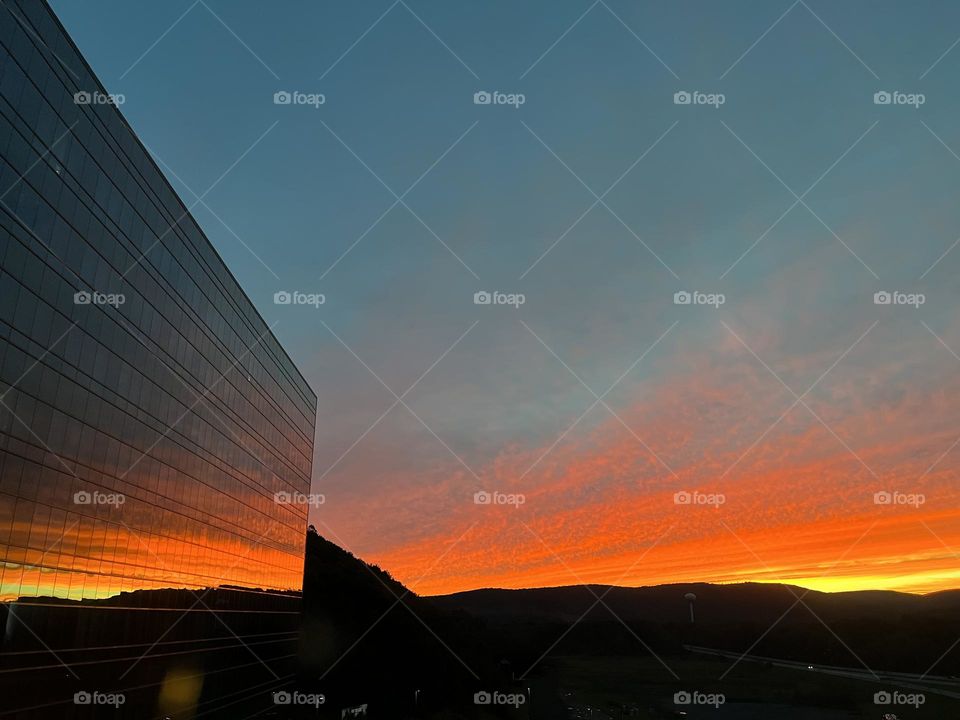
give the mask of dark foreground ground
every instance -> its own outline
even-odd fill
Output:
[[[499,717],[520,720],[659,720],[670,718],[733,720],[883,720],[888,717],[945,720],[960,717],[960,700],[927,692],[922,707],[874,705],[874,694],[881,691],[915,693],[916,689],[886,680],[880,682],[832,676],[817,670],[800,670],[742,662],[721,679],[733,663],[729,660],[689,655],[661,657],[669,671],[653,656],[548,656],[523,682],[503,682],[497,690],[524,696],[520,707],[475,706],[472,695],[458,698],[445,697],[440,701],[412,686],[386,698],[372,690],[365,717],[389,720],[491,720]],[[342,718],[344,708],[359,708],[359,698],[341,696],[337,689],[320,682],[316,687],[325,691],[325,704],[315,708],[275,705],[272,693],[252,685],[232,697],[171,716],[175,720],[210,718],[293,720],[301,718]],[[129,706],[122,709],[61,707],[55,714],[13,713],[9,717],[162,718],[153,708]],[[724,695],[722,705],[679,705],[674,702],[675,693],[684,691]],[[5,692],[43,695],[44,689],[27,678],[5,688]]]
[[[882,593],[836,595],[810,594],[810,607],[783,613],[794,604],[793,588],[782,586],[697,586],[698,622],[691,624],[682,586],[628,589],[564,588],[529,591],[481,591],[443,598],[419,597],[384,572],[312,533],[308,537],[303,596],[221,588],[198,593],[182,590],[142,592],[78,604],[34,599],[2,607],[0,645],[0,720],[116,720],[319,719],[378,718],[385,720],[603,720],[683,718],[698,719],[854,720],[960,719],[960,658],[955,648],[960,632],[956,594],[919,597]],[[120,707],[76,704],[73,695],[86,691],[126,695]],[[595,605],[597,591],[610,605],[583,612]]]
[[[947,719],[960,717],[960,700],[925,692],[925,704],[919,708],[883,706],[874,704],[874,693],[885,691],[919,692],[890,681],[868,681],[827,675],[818,670],[797,670],[744,662],[737,665],[722,679],[733,661],[687,655],[662,658],[679,680],[653,657],[554,657],[546,661],[540,682],[557,687],[565,701],[565,715],[532,712],[530,718],[594,718],[598,720],[628,718],[655,719],[684,717],[747,720],[771,719],[780,720],[883,720],[885,713],[894,713],[898,719],[911,718]],[[723,693],[725,702],[718,707],[674,704],[674,692]]]

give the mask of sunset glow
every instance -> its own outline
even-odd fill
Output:
[[[514,444],[478,471],[479,483],[462,467],[444,466],[451,479],[435,478],[428,491],[402,481],[373,503],[385,517],[398,516],[398,492],[431,521],[416,529],[399,522],[379,538],[352,527],[376,551],[363,554],[421,594],[442,594],[480,587],[533,587],[591,583],[637,586],[674,582],[783,582],[829,592],[872,589],[925,593],[957,587],[959,573],[954,548],[960,546],[960,491],[953,480],[958,465],[948,452],[957,438],[944,429],[944,418],[955,418],[956,375],[948,387],[917,383],[910,394],[898,394],[892,384],[901,368],[890,366],[862,370],[872,351],[894,339],[878,326],[857,345],[805,401],[790,409],[794,399],[733,335],[722,328],[714,336],[717,348],[712,361],[653,367],[675,377],[632,383],[628,394],[644,398],[640,403],[611,405],[618,417],[596,408],[554,446],[523,449]],[[474,505],[470,485],[526,496],[521,506]],[[722,494],[722,504],[676,504],[675,492],[699,493],[699,502]],[[882,388],[893,398],[874,411],[871,396]],[[840,346],[832,359],[826,354],[810,360],[826,368],[847,350]],[[943,360],[934,352],[924,367],[932,374]],[[335,534],[344,521],[331,522],[326,531]],[[683,357],[682,345],[670,348]],[[788,372],[804,372],[795,363]],[[831,399],[847,398],[841,407]]]

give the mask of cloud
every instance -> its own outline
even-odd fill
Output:
[[[950,479],[957,463],[948,455],[926,472],[956,439],[947,428],[960,426],[953,398],[960,389],[956,376],[944,377],[942,359],[917,361],[909,354],[910,342],[892,342],[882,331],[841,361],[805,400],[810,410],[794,398],[740,343],[719,342],[716,350],[679,363],[672,374],[635,381],[610,404],[616,416],[599,404],[559,441],[530,445],[518,438],[471,472],[449,457],[396,473],[368,458],[362,473],[382,478],[375,486],[366,479],[368,495],[343,498],[332,522],[349,546],[425,594],[488,586],[519,587],[593,582],[641,584],[683,580],[783,580],[835,588],[876,585],[926,589],[954,581],[948,566],[955,560],[921,522],[936,523],[944,543],[955,543],[960,533],[955,510],[960,492]],[[847,348],[815,349],[802,361],[791,358],[791,374],[817,379]],[[920,508],[875,506],[873,496],[878,490],[924,493],[927,503]],[[479,489],[526,494],[520,508],[473,505],[473,492]],[[673,494],[679,490],[724,494],[726,502],[720,508],[676,506]],[[938,372],[923,379],[921,371]]]

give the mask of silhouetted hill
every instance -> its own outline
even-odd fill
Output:
[[[342,588],[366,596],[395,600],[399,596],[417,597],[414,593],[392,577],[388,572],[375,565],[367,563],[316,533],[308,533],[306,556],[306,574],[304,594],[316,592],[329,603],[337,597],[343,597],[347,593],[327,593],[325,589]],[[308,589],[307,584],[313,584]]]
[[[749,583],[726,585],[692,583],[630,588],[596,585],[514,590],[484,589],[428,598],[438,608],[463,611],[486,622],[486,637],[510,639],[495,643],[497,653],[524,661],[536,648],[553,646],[554,654],[631,654],[651,648],[658,653],[680,653],[685,644],[842,666],[862,667],[861,662],[880,669],[923,672],[940,656],[937,672],[956,675],[960,667],[960,650],[949,647],[960,634],[960,590],[918,595],[888,591],[824,593],[787,585]],[[694,593],[696,624],[691,624],[686,593]]]
[[[303,601],[304,625],[301,652],[304,684],[326,693],[335,707],[376,700],[401,714],[411,710],[411,688],[417,688],[420,702],[440,707],[469,705],[477,687],[509,687],[532,668],[542,668],[545,655],[587,657],[686,656],[685,644],[821,664],[918,673],[932,667],[941,675],[960,673],[960,648],[949,647],[960,634],[960,590],[922,596],[886,591],[823,593],[787,585],[750,583],[727,585],[692,583],[633,588],[598,585],[515,590],[485,589],[434,597],[418,597],[384,570],[367,563],[312,532],[307,543]],[[686,593],[695,593],[696,624],[691,624]]]
[[[689,608],[684,594],[694,592],[696,619],[701,623],[773,622],[792,607],[804,609],[797,601],[798,597],[825,621],[858,618],[888,619],[908,615],[925,615],[957,612],[960,608],[960,591],[948,591],[927,595],[916,595],[891,591],[866,591],[825,593],[788,585],[751,583],[716,585],[705,583],[686,583],[631,588],[602,585],[576,586],[513,590],[505,589],[483,589],[429,598],[438,607],[464,610],[477,616],[499,620],[556,620],[573,622],[592,607],[585,620],[607,617],[611,612],[596,602],[598,596],[621,620],[666,623],[683,623],[689,621]],[[802,614],[789,612],[783,622],[798,619]]]
[[[367,563],[312,531],[307,537],[303,598],[303,629],[300,654],[303,661],[303,683],[327,694],[332,704],[342,706],[370,702],[376,699],[402,711],[414,700],[411,688],[418,688],[421,704],[441,704],[451,699],[458,704],[471,697],[480,679],[496,675],[496,665],[481,647],[482,624],[460,610],[440,608],[415,594],[379,567]]]

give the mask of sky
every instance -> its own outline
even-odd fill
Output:
[[[957,318],[960,222],[960,101],[954,83],[960,67],[960,6],[950,2],[806,1],[664,2],[448,2],[417,0],[263,4],[252,0],[146,3],[52,0],[53,7],[109,92],[124,94],[122,111],[188,206],[198,197],[197,220],[319,396],[312,488],[325,499],[310,515],[319,532],[425,595],[488,587],[687,582],[787,582],[828,591],[880,588],[925,592],[958,587],[960,538],[960,323]],[[276,304],[282,291],[323,295],[323,304]],[[503,303],[477,304],[475,294],[487,292]],[[277,92],[297,94],[290,104],[274,103]]]

